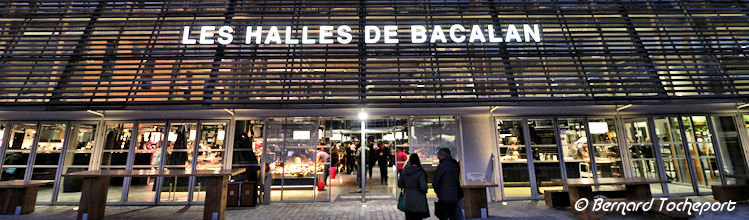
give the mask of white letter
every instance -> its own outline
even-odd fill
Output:
[[[486,40],[482,31],[482,28],[478,25],[473,25],[471,31],[470,37],[469,38],[469,42],[474,43],[477,39],[481,41],[479,42],[485,43],[486,41]]]
[[[298,44],[299,42],[299,40],[298,39],[294,39],[291,37],[292,31],[291,27],[290,26],[286,26],[285,37],[285,43],[288,44]]]
[[[509,42],[513,39],[515,39],[516,42],[522,42],[522,40],[515,26],[515,25],[510,24],[509,26],[508,24],[507,32],[505,38],[505,42]]]
[[[493,27],[493,25],[488,25],[489,38],[489,42],[493,43],[502,42],[503,42],[502,38],[500,37],[495,37],[495,31]]]
[[[229,26],[223,26],[219,28],[219,30],[218,35],[222,37],[218,39],[218,42],[223,45],[229,44],[233,41],[233,37],[232,32],[233,32],[233,28]]]
[[[442,26],[436,25],[433,28],[433,30],[431,36],[430,43],[435,43],[438,38],[442,43],[446,43],[447,41],[446,37],[441,27]]]
[[[376,43],[379,41],[380,35],[380,29],[375,26],[365,26],[365,43]],[[370,38],[371,36],[370,32],[372,31],[373,29],[375,32],[375,36],[374,38]]]
[[[426,40],[427,39],[426,34],[426,29],[424,26],[420,25],[412,25],[411,28],[411,42],[414,43],[424,43]]]
[[[394,44],[399,43],[399,40],[397,36],[397,32],[398,26],[390,25],[386,26],[384,26],[383,31],[383,33],[384,43],[389,44]]]
[[[281,38],[278,30],[276,26],[271,26],[265,40],[264,44],[270,44],[271,41],[274,41],[276,45],[277,44],[281,44]]]
[[[537,24],[534,24],[532,30],[530,26],[531,25],[525,24],[523,26],[524,31],[525,39],[526,42],[530,42],[530,39],[528,38],[534,38],[532,39],[536,42],[541,42],[540,31]]]
[[[331,31],[335,28],[332,26],[320,26],[319,29],[319,42],[322,44],[333,44],[334,42],[334,40],[328,38],[332,38],[333,34]]]
[[[214,42],[213,38],[215,29],[215,26],[202,26],[201,28],[199,42],[201,44],[213,44]]]
[[[314,44],[315,42],[315,40],[313,39],[308,39],[308,28],[307,26],[303,26],[302,29],[302,44]]]
[[[465,32],[465,28],[461,25],[457,24],[453,24],[455,25],[452,25],[449,31],[449,34],[452,41],[456,43],[461,43],[464,41],[466,37],[465,36],[461,36],[459,39],[455,34],[455,31],[459,29],[461,33],[464,32]]]
[[[352,40],[352,36],[350,32],[353,30],[347,25],[342,25],[337,28],[337,32],[340,37],[337,37],[338,42],[341,44],[349,44]]]
[[[196,40],[194,39],[190,39],[189,37],[190,31],[190,27],[185,25],[183,31],[182,44],[196,44]]]
[[[258,26],[256,31],[254,33],[252,30],[252,26],[248,26],[246,30],[246,34],[245,43],[247,44],[251,44],[252,40],[252,37],[255,37],[255,44],[261,44],[261,38],[262,30],[262,26]]]

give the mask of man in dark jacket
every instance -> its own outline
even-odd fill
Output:
[[[435,216],[442,220],[445,219],[458,219],[457,212],[458,202],[462,196],[459,177],[460,173],[458,162],[451,157],[450,149],[446,148],[440,148],[437,155],[440,162],[435,172],[433,180],[433,187],[438,199],[435,209]]]

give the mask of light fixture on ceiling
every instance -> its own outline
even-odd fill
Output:
[[[616,109],[617,111],[621,111],[631,107],[634,105],[631,104],[626,104],[628,105],[621,106]]]
[[[738,105],[737,108],[738,109],[739,109],[749,106],[749,103],[745,103],[745,104]]]
[[[92,114],[102,117],[104,117],[104,113],[103,112],[99,112],[92,110],[86,110],[86,112]]]

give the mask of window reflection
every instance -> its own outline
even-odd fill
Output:
[[[64,156],[63,164],[61,173],[69,173],[88,170],[91,161],[94,145],[95,147],[94,139],[96,135],[97,124],[75,124],[71,125],[72,131],[68,146]],[[73,178],[61,177],[61,181],[58,190],[57,202],[78,202],[80,199],[80,194],[83,180],[79,178]]]
[[[21,123],[19,124],[13,124],[9,132],[11,132],[3,161],[3,168],[1,176],[2,180],[7,180],[24,179],[28,160],[33,142],[37,132],[37,123]]]

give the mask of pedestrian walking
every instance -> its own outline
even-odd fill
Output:
[[[423,219],[430,216],[427,201],[426,195],[428,187],[427,184],[426,174],[423,168],[422,168],[420,160],[417,154],[411,154],[408,161],[403,170],[402,177],[398,181],[398,187],[403,188],[402,198],[399,198],[399,200],[403,199],[403,207],[401,207],[405,213],[406,220],[419,219]]]

